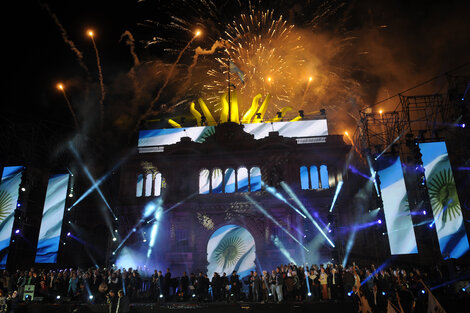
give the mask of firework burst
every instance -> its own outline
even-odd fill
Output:
[[[293,32],[294,25],[289,25],[282,17],[274,18],[274,12],[269,10],[264,12],[254,10],[249,14],[242,14],[239,20],[234,21],[226,27],[225,35],[228,47],[225,51],[227,56],[215,58],[219,66],[213,69],[208,70],[207,74],[211,77],[211,83],[205,85],[205,92],[209,101],[215,101],[217,94],[226,91],[228,84],[228,80],[229,61],[241,70],[237,73],[232,70],[230,74],[230,84],[234,86],[238,93],[243,112],[247,110],[253,98],[259,93],[272,95],[274,107],[278,112],[281,107],[294,101],[302,86],[305,81],[299,76],[301,69],[307,61],[303,58],[303,46],[301,42],[302,38]],[[244,75],[243,80],[239,78],[241,71]]]

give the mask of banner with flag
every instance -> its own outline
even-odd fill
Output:
[[[434,296],[431,291],[421,279],[420,281],[421,283],[428,294],[428,306],[427,313],[446,313],[446,312],[443,307],[442,307],[438,301]]]
[[[400,311],[395,308],[392,304],[390,300],[389,299],[387,309],[387,313],[399,313]]]
[[[245,73],[238,68],[232,61],[229,61],[230,67],[230,72],[232,73],[236,73],[240,79],[243,84],[245,83],[244,79],[245,75]]]
[[[437,300],[429,290],[428,291],[428,308],[427,312],[430,313],[446,313],[442,306],[441,306]]]

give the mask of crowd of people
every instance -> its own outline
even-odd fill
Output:
[[[176,279],[168,268],[164,272],[157,270],[150,272],[148,268],[131,269],[103,268],[51,270],[47,271],[31,269],[27,271],[17,271],[10,274],[5,270],[0,277],[0,313],[4,306],[14,307],[21,301],[29,301],[25,294],[34,286],[32,298],[48,301],[70,301],[100,303],[107,303],[115,308],[119,305],[128,307],[130,302],[217,301],[238,302],[236,301],[269,302],[334,301],[351,301],[355,312],[386,312],[388,299],[398,300],[404,312],[412,312],[417,300],[425,286],[438,285],[453,277],[469,277],[466,269],[461,268],[456,272],[443,273],[438,266],[430,271],[424,272],[416,268],[378,267],[371,265],[367,267],[361,267],[354,264],[345,268],[337,264],[315,265],[303,267],[292,264],[279,266],[271,271],[251,272],[248,276],[241,278],[236,271],[229,273],[215,273],[210,277],[204,273],[184,273]],[[444,289],[455,288],[455,292],[466,292],[467,281],[457,279],[451,284],[447,285]]]

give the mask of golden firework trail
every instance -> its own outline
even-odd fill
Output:
[[[106,93],[105,90],[103,76],[99,54],[99,52],[96,44],[94,38],[94,33],[91,29],[90,31],[89,29],[88,34],[91,39],[95,53],[96,57],[97,65],[99,76],[100,87],[101,91],[100,106],[100,122],[101,128],[103,127],[104,111],[104,102]]]
[[[78,120],[71,104],[66,94],[64,85],[62,83],[58,83],[56,87],[57,87],[57,89],[61,91],[65,99],[70,112],[71,112],[72,116],[73,117],[76,130],[79,131],[79,127]]]

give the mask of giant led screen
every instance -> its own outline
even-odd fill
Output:
[[[399,156],[382,156],[379,160],[379,169],[378,173],[381,181],[381,192],[386,225],[391,254],[393,255],[408,254],[414,254],[418,252],[414,228],[411,216],[401,162]]]
[[[289,122],[258,123],[248,124],[243,124],[244,131],[253,135],[255,139],[260,139],[268,136],[270,132],[275,131],[279,132],[280,136],[289,137],[301,137],[324,136],[328,135],[327,119],[320,119],[318,120],[313,120]],[[163,129],[145,130],[139,131],[139,136],[138,147],[159,146],[170,145],[180,141],[182,137],[189,137],[194,141],[199,143],[204,142],[206,138],[215,133],[215,126],[202,126],[198,127],[176,128]]]
[[[438,236],[441,253],[446,258],[458,258],[465,254],[469,249],[469,245],[467,235],[465,230],[460,201],[459,200],[445,142],[420,143],[419,145],[422,155],[423,165],[425,169],[426,183],[434,217],[434,224]]]
[[[19,193],[19,188],[24,167],[20,166],[10,166],[4,168],[3,171],[0,187],[0,268],[5,268],[8,256],[8,250],[10,243],[15,214],[14,214],[17,204]]]
[[[68,188],[69,174],[61,174],[57,175],[52,175],[49,179],[44,206],[42,217],[35,261],[37,263],[56,263],[59,246],[63,219]]]
[[[225,272],[228,276],[235,270],[237,271],[239,276],[242,277],[248,276],[251,271],[255,270],[255,242],[253,237],[247,229],[236,225],[225,225],[214,232],[209,240],[207,248],[208,272],[208,276],[211,277],[215,271],[221,275]]]

